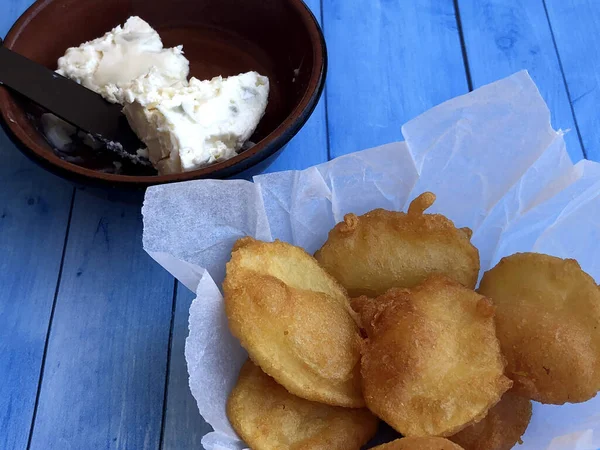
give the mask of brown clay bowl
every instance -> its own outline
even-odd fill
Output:
[[[166,47],[183,44],[186,57],[190,60],[190,75],[205,79],[220,75],[227,76],[253,70],[269,77],[271,86],[267,111],[251,140],[257,144],[229,160],[194,171],[168,175],[127,175],[101,172],[89,166],[70,163],[59,157],[38,130],[35,118],[40,109],[0,86],[0,117],[8,134],[23,152],[50,171],[79,183],[129,188],[138,188],[150,185],[196,179],[251,175],[265,168],[305,123],[313,111],[321,94],[325,80],[327,56],[323,34],[316,20],[302,0],[38,0],[18,19],[5,38],[4,46],[54,70],[58,58],[70,47],[100,36],[133,15],[140,16],[158,31]]]

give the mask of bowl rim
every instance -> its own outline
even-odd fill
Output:
[[[192,171],[165,175],[141,176],[106,173],[82,167],[63,160],[35,141],[11,116],[21,110],[14,93],[0,84],[0,125],[19,150],[44,168],[62,177],[86,184],[126,187],[139,187],[208,178],[213,179],[226,178],[239,173],[268,158],[288,143],[304,125],[316,107],[324,88],[328,62],[327,50],[324,34],[315,16],[303,0],[286,0],[299,15],[308,33],[313,50],[313,67],[306,91],[296,106],[278,126],[254,146],[228,160]],[[22,31],[37,14],[55,0],[36,0],[14,23],[4,39],[4,46],[10,49],[14,47]]]

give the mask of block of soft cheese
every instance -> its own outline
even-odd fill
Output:
[[[148,92],[136,91],[132,96],[137,100],[125,106],[124,112],[132,128],[148,148],[149,158],[160,174],[167,174],[193,170],[213,163],[231,158],[252,135],[265,112],[269,91],[269,79],[255,72],[250,72],[226,78],[218,77],[202,81],[192,77],[187,85],[157,89],[152,89]]]
[[[58,61],[58,73],[76,81],[100,94],[109,101],[125,105],[124,112],[132,128],[148,148],[136,156],[147,156],[160,174],[174,173],[193,170],[235,156],[254,132],[266,109],[269,91],[269,79],[253,71],[228,78],[217,77],[205,82],[192,77],[188,83],[189,62],[183,54],[181,46],[164,49],[159,35],[148,23],[134,16],[101,37],[69,49]]]
[[[182,47],[164,48],[159,34],[146,22],[138,17],[134,16],[129,18],[123,26],[117,26],[103,36],[67,50],[64,56],[58,60],[58,73],[71,79],[100,94],[110,102],[122,104],[136,100],[130,96],[135,89],[145,91],[155,88],[186,84],[189,68],[189,62],[183,54]]]

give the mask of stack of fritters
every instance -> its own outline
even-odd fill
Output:
[[[521,439],[531,418],[531,400],[556,404],[586,401],[600,391],[600,290],[591,277],[583,272],[577,262],[534,253],[510,255],[484,275],[478,292],[474,291],[479,272],[479,254],[470,241],[471,230],[457,227],[441,214],[424,214],[436,197],[431,193],[424,193],[412,202],[407,213],[375,210],[361,216],[349,214],[331,230],[328,239],[314,258],[301,249],[279,241],[268,243],[242,237],[234,247],[224,283],[225,303],[230,329],[250,355],[230,396],[226,410],[234,428],[253,450],[297,449],[359,450],[375,433],[380,418],[405,437],[376,448],[386,449],[508,450]]]

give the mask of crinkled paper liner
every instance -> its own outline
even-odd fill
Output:
[[[470,227],[474,232],[472,240],[480,252],[482,273],[497,263],[501,257],[520,251],[533,251],[577,259],[584,270],[600,281],[600,164],[584,161],[573,165],[566,151],[562,132],[551,129],[549,111],[528,73],[523,71],[437,106],[404,125],[402,131],[406,141],[357,152],[305,170],[274,173],[254,177],[254,182],[239,180],[202,180],[148,188],[144,204],[144,248],[156,261],[198,295],[191,306],[185,354],[188,366],[190,387],[203,417],[215,429],[201,440],[207,450],[245,448],[229,424],[225,411],[226,400],[247,355],[228,330],[220,287],[232,244],[246,234],[262,240],[280,239],[298,245],[312,253],[323,244],[329,230],[349,212],[360,214],[376,208],[405,211],[410,200],[426,190],[436,193],[437,201],[428,212],[440,212],[454,221],[457,227]],[[600,400],[596,398],[581,404],[557,406],[534,404],[533,419],[519,449],[590,450],[600,449]]]

